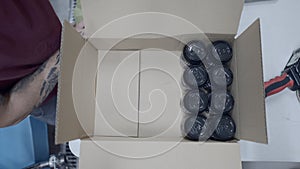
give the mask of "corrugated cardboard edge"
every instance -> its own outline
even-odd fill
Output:
[[[235,98],[234,99],[235,101],[233,110],[231,114],[232,118],[233,118],[236,125],[237,126],[236,131],[235,138],[240,139],[240,114],[239,105],[238,92],[238,79],[237,70],[238,72],[237,63],[238,65],[237,60],[238,55],[237,54],[237,49],[235,41],[233,44],[233,51],[234,55],[232,59],[230,65],[231,63],[231,68],[233,75],[233,82],[231,88],[231,92]]]
[[[75,53],[79,54],[80,50],[86,41],[81,37],[79,33],[74,30],[71,24],[66,21],[65,20],[63,30],[61,46],[61,57],[60,70],[61,70],[58,81],[58,93],[57,98],[58,98],[57,102],[56,127],[55,138],[55,142],[56,144],[63,143],[70,140],[79,138],[83,136],[86,136],[86,134],[81,127],[76,116],[76,112],[70,115],[71,112],[62,112],[62,107],[66,108],[67,107],[73,109],[73,111],[75,111],[73,105],[72,94],[69,95],[69,102],[72,102],[72,106],[65,106],[61,104],[62,89],[61,85],[65,80],[62,76],[64,69],[63,63],[65,58],[66,53],[70,51]],[[73,50],[71,50],[67,51],[65,47],[68,43],[72,43],[74,46]],[[69,114],[69,116],[68,121],[66,118],[62,123],[61,121],[63,117],[61,116],[65,113]],[[70,86],[70,92],[72,89],[71,88]],[[69,82],[67,83],[73,83],[71,82],[73,81]],[[76,55],[73,57],[76,58]],[[72,71],[74,70],[70,70],[68,71]],[[77,46],[78,48],[74,47]],[[67,129],[70,128],[71,126],[71,129]],[[68,125],[63,125],[66,124]]]
[[[237,69],[238,79],[238,83],[239,123],[239,130],[240,138],[245,140],[268,144],[267,131],[266,118],[264,89],[263,72],[262,57],[260,24],[260,20],[258,19],[248,28],[236,39],[236,43],[238,70]]]

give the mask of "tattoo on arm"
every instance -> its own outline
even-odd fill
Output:
[[[45,68],[48,61],[47,61],[43,63],[44,64],[40,66],[33,74],[26,77],[20,81],[12,88],[11,93],[14,93],[20,91],[31,82],[35,79],[35,77],[41,73],[43,71],[44,71]]]
[[[59,69],[60,58],[60,54],[58,54],[55,59],[56,59],[56,61],[54,67],[52,67],[48,74],[46,78],[43,82],[40,92],[40,98],[41,98],[39,103],[37,104],[40,105],[46,99],[56,85],[58,81]]]
[[[56,57],[56,61],[57,60],[55,64],[55,65],[59,65],[61,57],[60,58],[60,54],[59,53]]]
[[[57,55],[53,55],[46,61],[32,74],[26,77],[21,80],[8,92],[4,94],[0,94],[0,127],[14,124],[22,120],[35,108],[39,106],[46,99],[57,83],[58,79],[60,58],[59,52],[56,52]]]
[[[57,83],[58,79],[58,69],[57,67],[53,67],[50,71],[47,77],[47,79],[45,79],[42,85],[41,92],[40,90],[41,102],[39,103],[42,103],[47,97],[53,89]]]
[[[40,99],[40,100],[36,105],[35,107],[38,107],[47,97],[53,89],[57,83],[58,79],[59,68],[60,58],[60,54],[58,54],[55,58],[54,65],[50,70],[46,77],[46,79],[44,79],[41,85],[42,85],[39,93]],[[26,77],[20,81],[14,86],[10,92],[11,94],[14,93],[21,91],[27,87],[28,87],[28,85],[36,79],[38,75],[39,75],[45,70],[49,60],[48,60],[42,64],[33,74]],[[1,99],[0,97],[0,101],[1,103]]]
[[[20,81],[12,88],[11,93],[14,93],[19,91],[23,89],[24,87],[25,86],[34,80],[35,79],[31,76],[28,76],[26,77]]]
[[[1,106],[5,105],[6,101],[6,98],[2,95],[0,93],[0,106]]]

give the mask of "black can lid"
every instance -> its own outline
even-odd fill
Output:
[[[195,40],[193,41],[191,41],[186,44],[183,50],[183,55],[186,61],[190,64],[195,65],[203,63],[201,61],[206,57],[208,52],[207,51],[205,44],[201,41]]]
[[[213,42],[213,45],[211,49],[211,52],[214,57],[214,58],[218,59],[219,58],[221,62],[225,63],[230,61],[232,58],[233,54],[231,45],[228,42],[224,41],[220,41],[222,40]]]
[[[193,66],[189,68],[187,68],[184,72],[183,77],[184,83],[188,85],[189,87],[193,88],[197,87],[201,87],[207,80],[207,72],[206,72],[204,67],[200,66]]]
[[[226,81],[226,85],[229,86],[232,84],[233,80],[233,75],[232,71],[229,68],[225,67],[220,67],[222,66],[215,68],[212,72],[212,79],[214,83],[215,81],[215,84],[220,85],[224,84],[223,79],[221,75],[224,73],[225,75]]]
[[[212,139],[220,141],[228,141],[234,138],[234,137],[236,130],[236,126],[233,119],[228,115],[223,115],[217,127],[212,136]]]
[[[232,95],[231,95],[229,91],[225,92],[227,93],[215,93],[214,98],[214,103],[210,102],[212,101],[212,95],[210,92],[208,95],[209,102],[209,106],[214,110],[221,111],[225,114],[229,112],[233,109],[234,105],[234,99]],[[221,102],[223,102],[223,99],[227,99],[225,101],[225,107],[222,106]]]
[[[208,105],[208,98],[206,93],[201,90],[192,90],[188,92],[184,95],[183,102],[185,109],[191,113],[196,115],[203,112],[203,111],[207,109]]]
[[[202,130],[204,125],[205,125],[206,118],[203,116],[194,116],[196,117],[191,117],[187,118],[184,124],[184,134],[185,134],[187,139],[194,141],[198,141]]]
[[[205,84],[202,86],[204,90],[205,89],[207,92],[211,92],[211,83],[209,79],[210,78],[208,78]]]
[[[233,80],[233,74],[231,70],[227,67],[224,67],[225,74],[226,80],[227,87],[228,86],[230,86],[232,84]]]

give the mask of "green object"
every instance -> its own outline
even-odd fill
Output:
[[[74,14],[75,22],[76,24],[80,23],[83,19],[82,10],[80,0],[75,0],[77,1],[76,6],[74,9]]]

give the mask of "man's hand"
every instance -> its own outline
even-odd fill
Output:
[[[16,124],[21,121],[29,115],[34,108],[39,107],[42,102],[46,99],[49,94],[53,89],[57,83],[58,79],[58,76],[60,69],[59,65],[60,61],[60,57],[59,52],[54,53],[47,61],[36,70],[33,74],[26,77],[17,83],[10,92],[6,95],[0,95],[0,128],[10,126]]]

